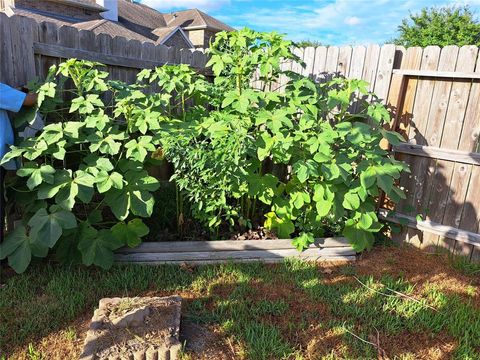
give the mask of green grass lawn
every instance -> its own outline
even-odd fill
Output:
[[[174,266],[121,266],[106,272],[76,267],[63,268],[38,264],[25,274],[9,277],[0,291],[0,351],[12,358],[38,359],[75,358],[81,348],[86,324],[100,298],[113,296],[162,295],[179,293],[185,298],[183,313],[184,321],[198,324],[215,332],[219,339],[215,345],[219,354],[242,359],[333,359],[337,358],[370,359],[380,356],[402,359],[435,358],[480,359],[480,296],[478,268],[468,268],[469,274],[452,268],[444,256],[429,256],[409,248],[381,248],[374,251],[358,263],[327,267],[298,261],[290,261],[277,265],[247,264],[231,264],[190,268]],[[210,358],[205,355],[189,351],[187,345],[183,359]]]

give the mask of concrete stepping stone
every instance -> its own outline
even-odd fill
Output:
[[[174,360],[178,359],[181,346],[179,339],[182,300],[180,296],[163,297],[105,298],[99,301],[99,307],[95,311],[88,330],[80,360]]]

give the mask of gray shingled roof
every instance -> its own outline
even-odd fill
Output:
[[[95,0],[49,0],[51,1],[63,3],[67,5],[77,6],[78,7],[87,8],[91,10],[103,11],[107,10],[102,6],[98,5]]]
[[[129,1],[125,0],[118,0],[118,7],[119,21],[124,22],[136,24],[152,30],[161,27],[166,27],[167,25],[162,13],[154,9],[142,4],[138,3],[133,3]]]
[[[224,23],[201,11],[197,9],[187,10],[174,12],[170,14],[165,14],[163,15],[165,19],[168,26],[179,26],[183,28],[196,27],[204,27],[216,30],[225,31],[234,31],[235,29]]]
[[[31,9],[19,8],[13,8],[14,15],[24,16],[33,19],[38,22],[50,22],[56,24],[58,27],[63,26],[70,26],[78,29],[89,30],[97,34],[104,33],[113,37],[120,36],[130,39],[135,39],[141,41],[155,42],[157,36],[150,34],[154,39],[152,39],[130,30],[121,24],[117,22],[110,21],[102,18],[88,21],[82,21],[72,17],[48,14],[44,12],[36,11]]]
[[[12,9],[15,14],[28,17],[40,22],[51,22],[57,24],[57,26],[71,26],[79,29],[90,30],[97,34],[103,33],[113,37],[120,36],[130,39],[157,43],[161,43],[173,32],[180,28],[196,26],[208,28],[215,30],[222,30],[233,31],[234,29],[197,9],[175,12],[176,16],[169,14],[163,14],[156,10],[140,3],[136,3],[126,0],[118,0],[118,22],[103,19],[98,13],[94,15],[97,19],[86,21],[66,15],[59,14],[27,8],[18,7]],[[73,5],[97,7],[97,10],[104,10],[104,8],[96,4],[94,0],[63,0],[61,1]]]
[[[103,19],[101,20],[95,20],[77,23],[72,25],[74,27],[85,30],[89,30],[97,34],[107,34],[112,37],[119,36],[124,37],[127,39],[132,39],[137,40],[141,42],[156,42],[155,40],[133,31],[121,25],[120,23]]]

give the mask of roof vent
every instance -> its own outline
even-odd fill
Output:
[[[118,21],[118,0],[95,0],[98,5],[102,6],[108,10],[106,11],[101,13],[102,17],[108,20],[114,21]]]

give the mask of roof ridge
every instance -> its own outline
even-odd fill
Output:
[[[109,20],[105,19],[100,19],[98,20],[92,20],[95,22],[92,26],[87,29],[90,31],[92,31],[102,25]]]
[[[192,9],[196,12],[206,27],[208,24],[206,20],[203,15],[207,15],[206,14],[202,12],[202,11],[197,8]]]

